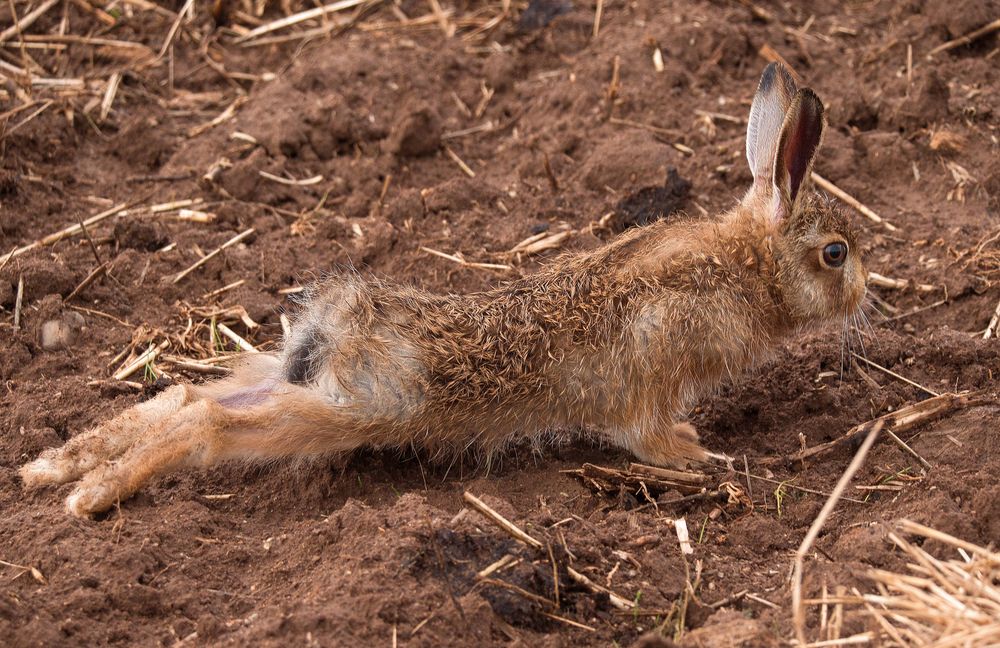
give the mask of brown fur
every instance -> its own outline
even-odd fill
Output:
[[[855,237],[841,213],[817,197],[798,198],[802,168],[808,169],[822,126],[822,105],[804,90],[791,97],[787,80],[773,87],[758,113],[761,123],[782,131],[754,133],[754,148],[774,157],[778,136],[795,129],[773,169],[766,168],[739,206],[716,219],[661,222],[632,231],[596,251],[563,256],[537,273],[479,294],[440,296],[351,274],[335,276],[314,287],[281,356],[256,358],[230,378],[200,387],[179,386],[54,450],[21,469],[27,485],[83,479],[66,504],[78,516],[109,508],[117,498],[129,496],[153,477],[183,465],[206,465],[230,458],[266,458],[349,451],[358,447],[419,447],[439,456],[475,448],[491,454],[512,441],[554,431],[584,428],[596,432],[647,462],[666,464],[706,458],[692,427],[680,418],[706,392],[762,360],[779,340],[804,326],[839,320],[856,310],[864,294],[865,273],[857,257]],[[846,242],[851,252],[847,264],[835,269],[823,266],[820,250],[830,241]],[[786,157],[798,165],[791,176],[781,161]]]

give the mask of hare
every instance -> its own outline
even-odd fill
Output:
[[[736,207],[712,220],[676,219],[635,229],[597,250],[560,257],[541,271],[479,294],[441,296],[346,273],[316,284],[280,355],[258,354],[228,378],[200,386],[179,385],[44,453],[19,471],[27,487],[81,480],[66,500],[67,509],[78,517],[104,511],[155,477],[184,466],[207,466],[227,459],[264,459],[409,446],[440,455],[475,449],[489,454],[512,442],[559,430],[588,429],[646,462],[663,465],[703,460],[708,456],[683,415],[699,397],[765,358],[780,340],[805,327],[842,320],[855,312],[865,296],[866,280],[853,229],[836,206],[803,190],[824,129],[824,106],[810,88],[798,89],[788,71],[773,63],[765,69],[751,107],[745,150],[753,176],[753,185]]]

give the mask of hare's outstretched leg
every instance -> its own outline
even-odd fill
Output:
[[[81,517],[106,510],[117,501],[128,498],[152,478],[184,466],[206,466],[227,459],[271,458],[352,450],[372,440],[373,426],[354,408],[336,406],[309,391],[281,383],[260,402],[255,402],[249,407],[232,408],[220,401],[204,398],[191,403],[164,420],[149,434],[139,440],[118,459],[89,472],[66,500],[67,510]]]
[[[25,485],[29,487],[63,483],[77,479],[103,462],[117,457],[133,445],[137,439],[147,435],[158,423],[176,412],[196,398],[192,386],[179,385],[169,388],[156,397],[130,408],[114,418],[72,438],[61,447],[47,449],[38,458],[22,467],[20,473]]]

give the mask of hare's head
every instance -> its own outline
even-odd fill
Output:
[[[751,108],[747,132],[746,155],[755,180],[743,203],[767,234],[776,264],[778,289],[795,325],[846,318],[857,310],[865,295],[867,274],[862,264],[854,230],[842,210],[830,201],[807,189],[813,159],[819,147],[825,123],[823,104],[810,88],[798,89],[789,72],[779,64],[772,63],[764,71]]]

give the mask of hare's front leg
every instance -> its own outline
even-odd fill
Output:
[[[688,462],[703,462],[716,455],[707,451],[700,445],[695,428],[690,423],[683,422],[679,423],[668,423],[664,426],[652,426],[638,430],[628,447],[639,460],[653,465],[681,467]]]
[[[105,461],[116,459],[135,443],[137,439],[147,435],[161,421],[178,411],[193,400],[192,388],[186,385],[177,385],[169,388],[156,397],[126,410],[114,418],[101,424],[70,439],[62,447],[46,449],[38,458],[22,467],[19,472],[26,486],[32,487],[69,482],[77,479]]]

